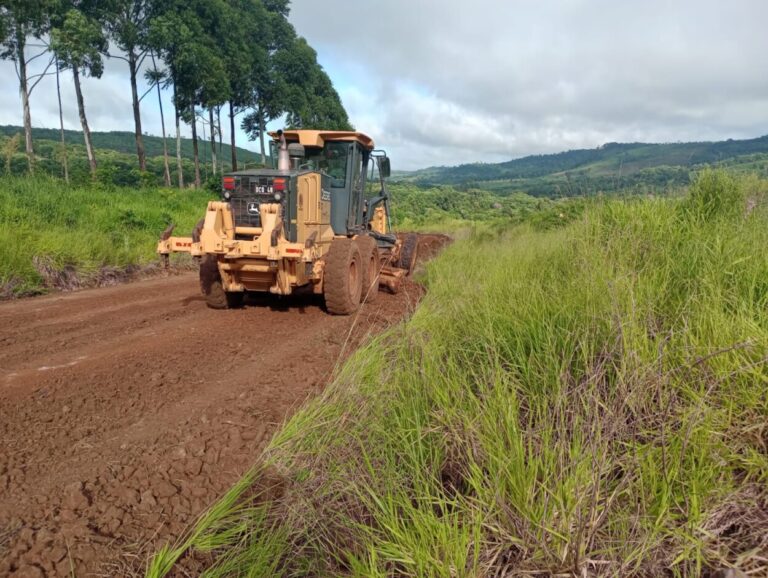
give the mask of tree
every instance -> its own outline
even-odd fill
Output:
[[[223,104],[227,100],[229,87],[218,39],[224,33],[221,23],[223,5],[220,0],[166,0],[151,20],[149,35],[151,45],[160,53],[168,67],[174,87],[174,101],[179,117],[191,125],[192,131],[196,186],[201,186],[198,137],[197,136],[196,106],[209,108]]]
[[[171,187],[171,182],[168,151],[165,124],[164,113],[161,91],[161,85],[167,78],[167,72],[158,70],[154,53],[150,51],[150,55],[153,68],[145,72],[145,77],[150,83],[150,89],[155,86],[157,90],[158,103],[161,119],[164,161],[164,182],[167,187]]]
[[[177,88],[177,70],[176,59],[180,51],[180,47],[186,42],[191,34],[185,22],[172,12],[172,6],[157,1],[154,5],[148,28],[147,41],[152,48],[153,54],[157,54],[167,63],[166,84],[173,86],[173,99],[175,124],[177,181],[180,189],[184,189],[184,178],[181,148],[181,132],[180,128],[181,114],[180,94]],[[175,29],[176,25],[181,28]]]
[[[57,58],[55,63],[56,73],[56,78],[57,98],[60,126],[60,148],[61,160],[65,182],[69,184],[69,177],[68,158],[64,127],[60,80],[60,64]]]
[[[114,56],[128,63],[129,70],[135,130],[134,129],[139,169],[146,172],[146,158],[142,135],[142,125],[137,83],[138,73],[148,53],[148,47],[147,38],[150,12],[147,0],[112,0],[112,4],[108,7],[107,28],[110,36],[118,47],[126,56]]]
[[[264,138],[267,123],[287,112],[287,124],[295,128],[312,128],[332,130],[348,130],[352,128],[342,103],[327,74],[318,63],[316,53],[303,38],[297,37],[293,28],[280,14],[280,20],[276,20],[273,30],[282,24],[282,28],[277,34],[266,72],[255,86],[252,98],[252,111],[244,118],[242,126],[251,140],[260,139],[261,145],[262,162],[266,162]]]
[[[47,72],[52,63],[50,60],[43,73],[29,77],[28,65],[33,61],[48,54],[45,47],[32,56],[27,56],[26,50],[29,37],[40,39],[48,32],[50,24],[49,15],[51,8],[51,0],[0,0],[0,58],[13,61],[19,85],[22,102],[26,153],[30,173],[34,173],[34,154],[30,106],[30,98],[34,89]]]
[[[86,115],[81,83],[81,75],[100,78],[103,72],[103,60],[101,55],[107,50],[107,42],[99,22],[94,18],[90,17],[78,8],[72,7],[66,13],[60,27],[53,28],[51,32],[51,45],[61,66],[72,70],[80,120],[84,136],[86,151],[92,175],[96,176],[97,164]]]
[[[274,15],[269,13],[261,2],[250,0],[227,0],[224,10],[224,18],[229,34],[225,34],[222,45],[225,68],[229,85],[229,109],[231,156],[232,169],[237,171],[236,130],[235,118],[253,106],[253,96],[257,87],[262,83],[268,73],[269,49],[273,36],[272,26]]]
[[[287,121],[289,126],[307,129],[352,130],[347,114],[330,78],[317,61],[316,51],[310,47],[304,38],[298,37],[289,47],[276,53],[275,58],[276,73],[285,81],[285,109],[288,114]]]

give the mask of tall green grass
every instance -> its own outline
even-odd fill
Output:
[[[561,226],[520,226],[500,232],[480,232],[453,246],[427,268],[428,295],[411,320],[359,350],[324,394],[293,417],[273,440],[261,464],[227,498],[221,515],[204,519],[187,541],[157,554],[147,576],[160,576],[189,549],[214,553],[204,576],[399,576],[451,578],[461,576],[705,576],[716,568],[735,566],[760,576],[768,572],[768,257],[768,213],[763,205],[766,182],[709,172],[700,177],[685,200],[598,201]]]
[[[93,186],[68,186],[61,180],[46,177],[32,178],[2,177],[0,181],[0,290],[9,296],[40,292],[46,289],[46,283],[41,271],[41,265],[52,272],[68,270],[80,276],[96,275],[101,267],[122,267],[145,264],[157,259],[155,252],[156,242],[161,232],[172,222],[177,223],[179,234],[189,234],[195,222],[202,216],[208,196],[206,192],[163,189],[134,189]]]

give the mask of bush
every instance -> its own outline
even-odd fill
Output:
[[[745,192],[741,180],[732,174],[722,169],[712,169],[708,168],[699,173],[694,180],[690,188],[688,198],[682,208],[695,219],[708,220],[719,218],[732,218],[743,214],[745,209]]]

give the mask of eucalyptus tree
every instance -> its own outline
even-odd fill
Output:
[[[157,93],[158,105],[161,119],[161,123],[164,163],[164,182],[167,187],[171,186],[170,168],[165,123],[164,109],[162,98],[161,85],[167,82],[168,76],[167,71],[158,69],[157,62],[153,52],[151,50],[150,56],[153,67],[145,72],[145,77],[150,85],[150,90],[156,87]]]
[[[274,65],[275,73],[283,83],[284,110],[287,114],[287,124],[295,128],[312,128],[334,130],[348,130],[352,128],[342,102],[329,77],[317,60],[317,54],[304,38],[297,36],[288,47],[277,52],[274,57]]]
[[[25,140],[25,149],[30,173],[34,172],[35,157],[33,144],[30,99],[32,92],[54,63],[49,57],[47,46],[36,45],[32,55],[28,55],[29,39],[42,39],[50,30],[50,14],[54,7],[54,0],[0,0],[0,59],[13,61],[22,101],[22,109]],[[41,74],[29,74],[29,65],[40,58],[48,58],[48,62]]]
[[[72,2],[67,5],[59,24],[51,29],[51,47],[55,54],[60,68],[67,68],[72,71],[79,116],[82,128],[89,165],[92,175],[96,176],[97,164],[86,113],[80,76],[100,78],[104,70],[102,54],[107,51],[108,43],[98,17],[97,6],[84,4],[79,2]]]
[[[254,79],[249,113],[243,118],[242,127],[251,140],[260,139],[262,163],[266,163],[265,142],[266,125],[285,114],[287,125],[297,128],[314,128],[347,130],[352,128],[342,103],[329,77],[317,61],[317,54],[304,39],[298,36],[286,17],[288,13],[287,2],[283,0],[263,0],[270,14],[269,27],[272,34],[268,50],[268,59],[264,71],[259,70],[259,79]]]
[[[146,171],[146,157],[142,133],[142,126],[140,106],[140,99],[138,93],[138,74],[149,52],[147,36],[151,11],[150,0],[106,0],[106,26],[109,36],[124,55],[110,54],[110,56],[122,60],[128,64],[134,122],[134,131],[139,170]]]
[[[224,0],[158,0],[154,5],[149,25],[148,37],[150,46],[157,50],[168,67],[169,77],[174,89],[174,102],[177,112],[177,163],[181,166],[180,155],[179,118],[190,124],[192,132],[196,187],[200,185],[199,143],[197,137],[196,107],[201,106],[208,108],[223,104],[228,99],[229,83],[221,51],[221,39],[227,32],[224,28],[223,18]]]
[[[232,168],[237,171],[236,117],[245,112],[252,107],[254,90],[264,79],[268,72],[269,52],[273,36],[271,25],[272,14],[267,10],[261,0],[226,0],[223,11],[226,32],[221,39],[221,50],[229,85],[228,108]]]

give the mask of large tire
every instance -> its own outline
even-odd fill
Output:
[[[405,269],[408,275],[412,274],[416,266],[418,254],[418,235],[413,233],[405,235],[401,248],[399,259],[397,264],[398,268]]]
[[[363,270],[360,249],[357,243],[351,239],[334,239],[326,258],[324,274],[324,294],[326,306],[329,313],[336,315],[348,315],[353,313],[359,308],[363,284]]]
[[[207,255],[203,257],[200,266],[200,281],[201,289],[205,297],[207,306],[213,309],[223,309],[238,308],[243,305],[244,297],[244,293],[240,292],[226,292],[223,287],[216,257],[212,255]]]
[[[362,274],[363,284],[361,294],[361,302],[370,303],[374,302],[378,295],[379,277],[381,265],[377,242],[374,238],[368,235],[357,237],[357,239],[361,254],[363,275]]]

